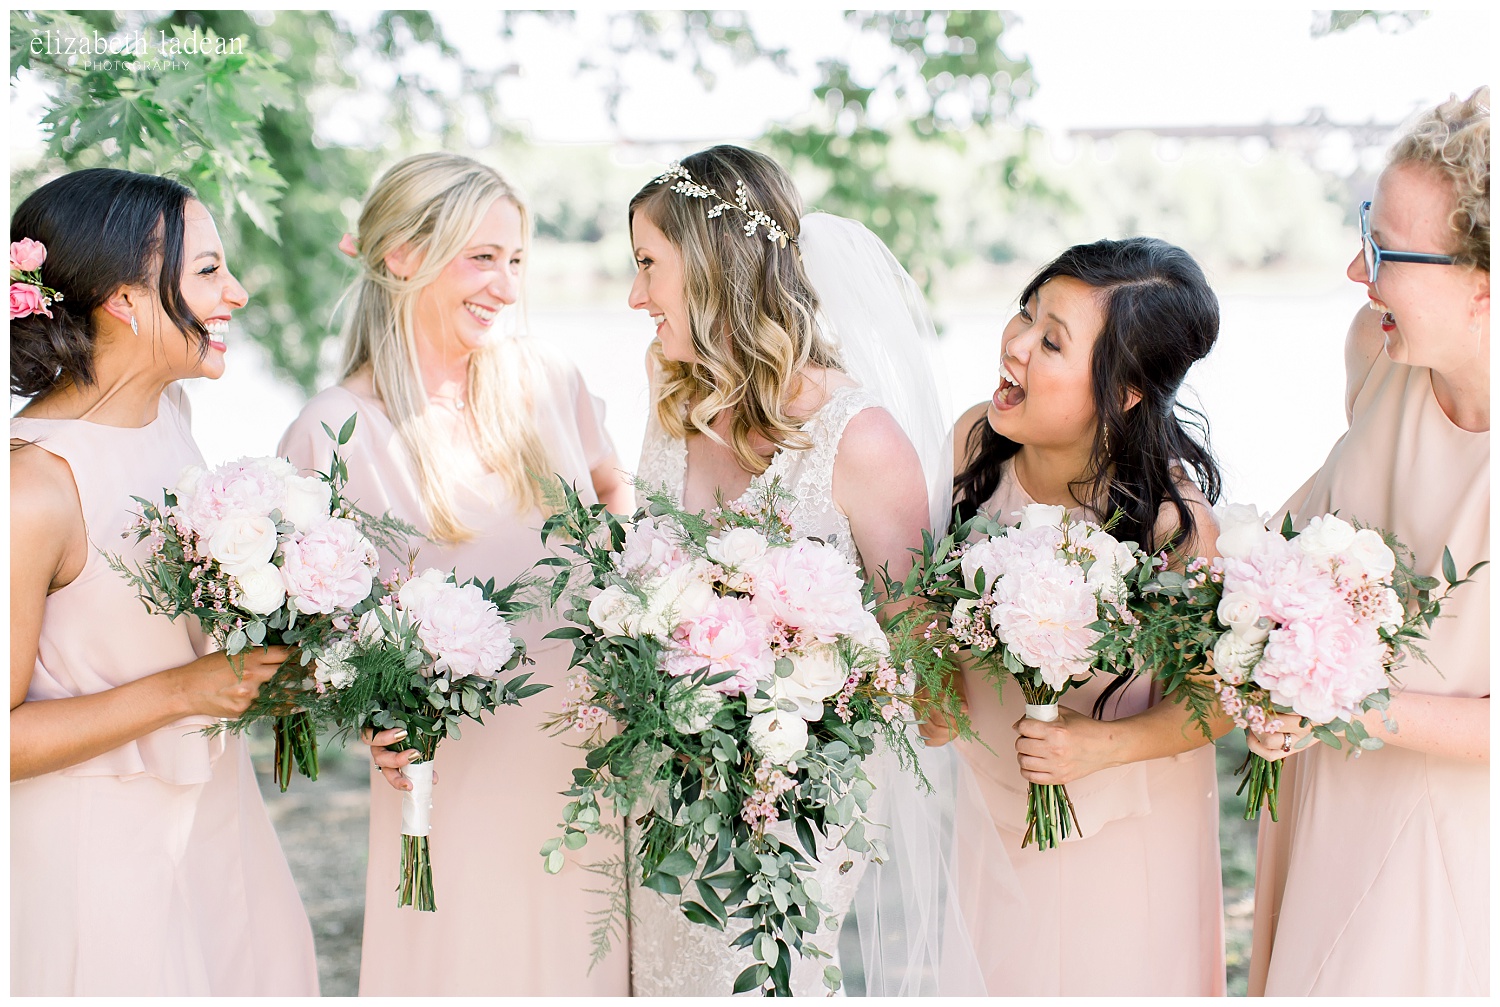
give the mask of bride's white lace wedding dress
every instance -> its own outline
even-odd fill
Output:
[[[733,920],[725,932],[690,922],[678,908],[683,897],[663,895],[633,883],[630,890],[632,991],[635,996],[728,996],[739,973],[756,962],[749,949],[733,950],[728,945],[745,921]],[[844,429],[854,415],[879,403],[858,385],[836,389],[824,405],[805,422],[802,429],[812,442],[807,449],[778,451],[765,471],[753,480],[747,495],[775,480],[793,498],[791,522],[795,535],[817,537],[836,547],[850,562],[861,563],[847,519],[838,509],[832,496],[834,462]],[[652,414],[648,423],[636,480],[641,489],[664,488],[682,502],[688,454],[684,440],[669,437]],[[815,876],[836,920],[843,921],[865,870],[864,856],[838,850],[821,857]],[[823,996],[828,993],[822,979],[825,966],[837,963],[838,932],[820,929],[814,943],[835,958],[794,959],[791,972],[791,989],[796,996]],[[784,841],[796,844],[791,824],[783,821],[772,829]],[[841,874],[839,866],[852,859],[854,867]]]

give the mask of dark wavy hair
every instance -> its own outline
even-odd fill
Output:
[[[1186,473],[1212,504],[1219,500],[1223,479],[1208,444],[1208,422],[1202,413],[1177,401],[1178,391],[1191,365],[1206,356],[1216,343],[1219,326],[1219,304],[1197,262],[1182,249],[1156,238],[1138,237],[1121,240],[1102,240],[1069,248],[1039,272],[1022,293],[1019,303],[1027,305],[1044,283],[1059,277],[1073,277],[1099,292],[1105,321],[1091,352],[1091,385],[1098,421],[1086,470],[1072,485],[1074,498],[1088,502],[1101,519],[1116,515],[1115,537],[1136,542],[1148,553],[1179,547],[1192,540],[1196,524],[1179,485],[1179,473]],[[954,496],[961,518],[971,517],[999,486],[1006,463],[1022,448],[980,420],[969,433],[965,448],[966,467],[954,478]],[[1159,542],[1156,529],[1160,507],[1169,502],[1176,508],[1180,526],[1168,539]],[[1095,704],[1095,716],[1101,713],[1105,700],[1127,684],[1127,677],[1114,680]],[[1126,409],[1125,392],[1136,391],[1141,398],[1133,408]]]
[[[180,182],[164,177],[106,168],[92,168],[69,173],[38,188],[19,205],[12,216],[11,241],[29,238],[46,245],[47,257],[41,271],[43,283],[64,295],[50,306],[51,318],[36,313],[10,322],[11,395],[34,398],[65,384],[89,385],[94,381],[95,313],[121,286],[155,286],[166,313],[189,342],[196,340],[200,356],[207,351],[207,330],[185,302],[181,290],[184,237],[184,206],[195,194]]]

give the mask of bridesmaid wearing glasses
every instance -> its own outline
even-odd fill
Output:
[[[1384,747],[1353,759],[1318,743],[1286,755],[1305,729],[1250,736],[1251,748],[1269,759],[1283,759],[1279,823],[1261,817],[1250,991],[1267,995],[1487,995],[1489,940],[1489,567],[1455,593],[1424,647],[1431,664],[1413,660],[1401,669],[1389,712],[1399,731],[1387,731],[1378,712],[1360,718]],[[1396,144],[1371,200],[1361,211],[1363,251],[1350,262],[1348,277],[1366,288],[1370,302],[1350,327],[1346,349],[1348,430],[1285,509],[1297,523],[1333,510],[1391,531],[1414,551],[1416,572],[1439,576],[1443,546],[1449,546],[1461,572],[1489,557],[1489,91],[1485,86],[1463,101],[1455,97],[1422,115]]]

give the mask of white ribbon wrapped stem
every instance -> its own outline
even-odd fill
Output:
[[[434,767],[433,761],[411,763],[401,768],[402,775],[412,783],[412,789],[403,792],[401,811],[401,834],[419,837],[425,837],[430,834]]]
[[[1025,704],[1025,717],[1043,722],[1052,722],[1057,720],[1059,708],[1057,703],[1050,704]]]

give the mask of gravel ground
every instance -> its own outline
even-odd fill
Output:
[[[269,814],[276,828],[312,924],[322,992],[326,996],[351,996],[357,994],[365,878],[368,853],[368,790],[371,772],[365,748],[356,742],[344,748],[325,740],[320,755],[320,778],[316,784],[297,776],[285,794],[279,793],[271,777],[269,734],[251,738],[251,751]],[[1223,864],[1228,991],[1231,996],[1245,996],[1251,933],[1256,824],[1241,819],[1242,799],[1235,796],[1233,771],[1244,757],[1243,739],[1234,733],[1219,744],[1218,760],[1221,797],[1220,835]]]
[[[352,996],[357,994],[368,847],[368,791],[371,773],[367,750],[356,741],[346,749],[325,740],[321,748],[319,779],[316,783],[296,775],[286,793],[279,792],[271,776],[271,744],[269,734],[251,737],[251,751],[262,793],[310,919],[316,945],[321,991],[324,996]]]

